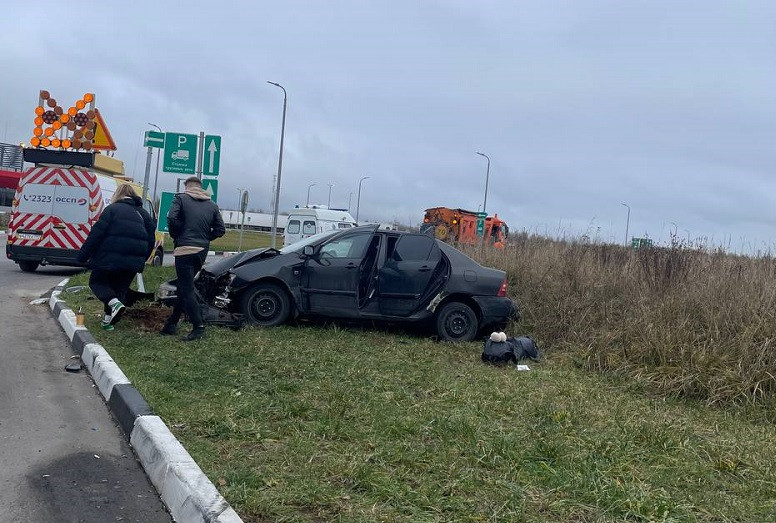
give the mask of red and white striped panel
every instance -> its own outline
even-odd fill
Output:
[[[103,199],[96,175],[86,170],[54,168],[50,167],[36,167],[27,172],[21,179],[15,195],[16,204],[13,209],[9,229],[9,238],[15,245],[56,248],[79,249],[88,235],[94,222],[98,219],[104,207]],[[87,188],[89,192],[89,218],[87,224],[69,224],[49,215],[18,212],[18,203],[23,192],[23,187],[28,184],[41,184],[70,186]],[[16,232],[23,229],[39,230],[43,232],[40,238],[36,240],[17,238]]]

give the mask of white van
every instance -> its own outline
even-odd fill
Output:
[[[76,260],[77,253],[105,206],[109,204],[119,182],[129,182],[138,194],[142,194],[142,187],[120,176],[100,173],[97,164],[114,164],[113,159],[96,155],[95,167],[91,169],[51,165],[37,165],[27,170],[20,179],[13,202],[12,216],[8,229],[6,248],[7,257],[17,263],[23,272],[33,272],[40,265],[84,266]],[[157,243],[149,261],[156,265],[161,265],[163,257],[163,235],[157,232]],[[155,214],[149,198],[144,203],[144,207],[153,218]]]
[[[353,218],[347,211],[315,207],[308,208],[295,208],[289,215],[285,230],[284,241],[284,246],[290,245],[315,234],[326,231],[346,229],[356,226],[356,222]]]

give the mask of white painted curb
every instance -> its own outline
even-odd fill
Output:
[[[143,467],[175,521],[182,523],[242,523],[242,520],[221,495],[189,454],[158,416],[140,414],[135,420],[129,439]],[[108,404],[115,386],[131,383],[105,349],[98,343],[87,343],[83,348],[81,359]],[[76,325],[75,313],[58,298],[61,290],[53,290],[48,304],[53,313],[58,302],[61,310],[57,319],[72,343],[76,329],[85,331],[85,327]],[[68,279],[61,281],[58,287],[62,288],[68,284]]]
[[[176,521],[234,523],[242,521],[204,474],[199,467],[158,416],[143,416],[137,418],[130,441],[141,463],[164,500]]]
[[[110,398],[114,386],[118,384],[129,384],[131,383],[125,375],[103,347],[98,344],[87,344],[84,348],[82,356],[82,360],[91,374],[100,391],[106,400]]]

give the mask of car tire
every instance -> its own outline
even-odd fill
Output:
[[[151,262],[151,265],[156,267],[161,266],[162,266],[163,262],[163,252],[158,249],[154,251],[154,255]]]
[[[281,325],[287,321],[290,315],[291,309],[290,299],[286,291],[278,285],[270,283],[258,283],[244,292],[241,301],[242,311],[249,324],[268,327]]]
[[[31,261],[22,261],[18,262],[20,269],[24,272],[35,272],[39,265],[39,262]]]
[[[472,308],[462,302],[450,302],[441,307],[438,311],[436,317],[436,330],[440,340],[444,341],[461,342],[473,341],[479,330],[478,319]]]

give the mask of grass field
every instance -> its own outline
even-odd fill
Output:
[[[231,229],[227,229],[226,234],[222,237],[215,240],[210,244],[210,249],[216,251],[225,251],[229,252],[239,250],[240,244],[240,234],[239,230]],[[271,233],[245,230],[243,234],[242,251],[258,248],[271,247]],[[165,252],[171,252],[173,249],[172,239],[166,234],[164,246]],[[283,235],[278,235],[276,242],[277,248],[282,248],[283,244]]]
[[[187,344],[152,332],[166,312],[153,307],[132,311],[113,333],[98,330],[100,304],[83,293],[65,295],[72,305],[88,311],[87,325],[246,522],[283,521],[602,521],[774,521],[776,498],[776,430],[759,409],[708,406],[691,398],[679,399],[646,379],[630,379],[628,372],[588,372],[603,366],[590,364],[591,344],[573,345],[587,333],[596,341],[597,331],[567,332],[568,342],[558,330],[580,322],[561,315],[553,322],[538,317],[533,302],[523,306],[528,321],[517,332],[557,336],[548,340],[549,356],[527,373],[480,363],[481,344],[441,344],[395,331],[362,330],[328,326],[305,326],[235,331],[210,327],[206,342]],[[150,288],[173,275],[170,268],[147,270],[146,281]],[[513,292],[532,276],[512,273]],[[556,299],[552,281],[543,299]],[[583,317],[591,329],[598,327],[591,314]],[[84,284],[85,274],[72,279],[71,285]]]

